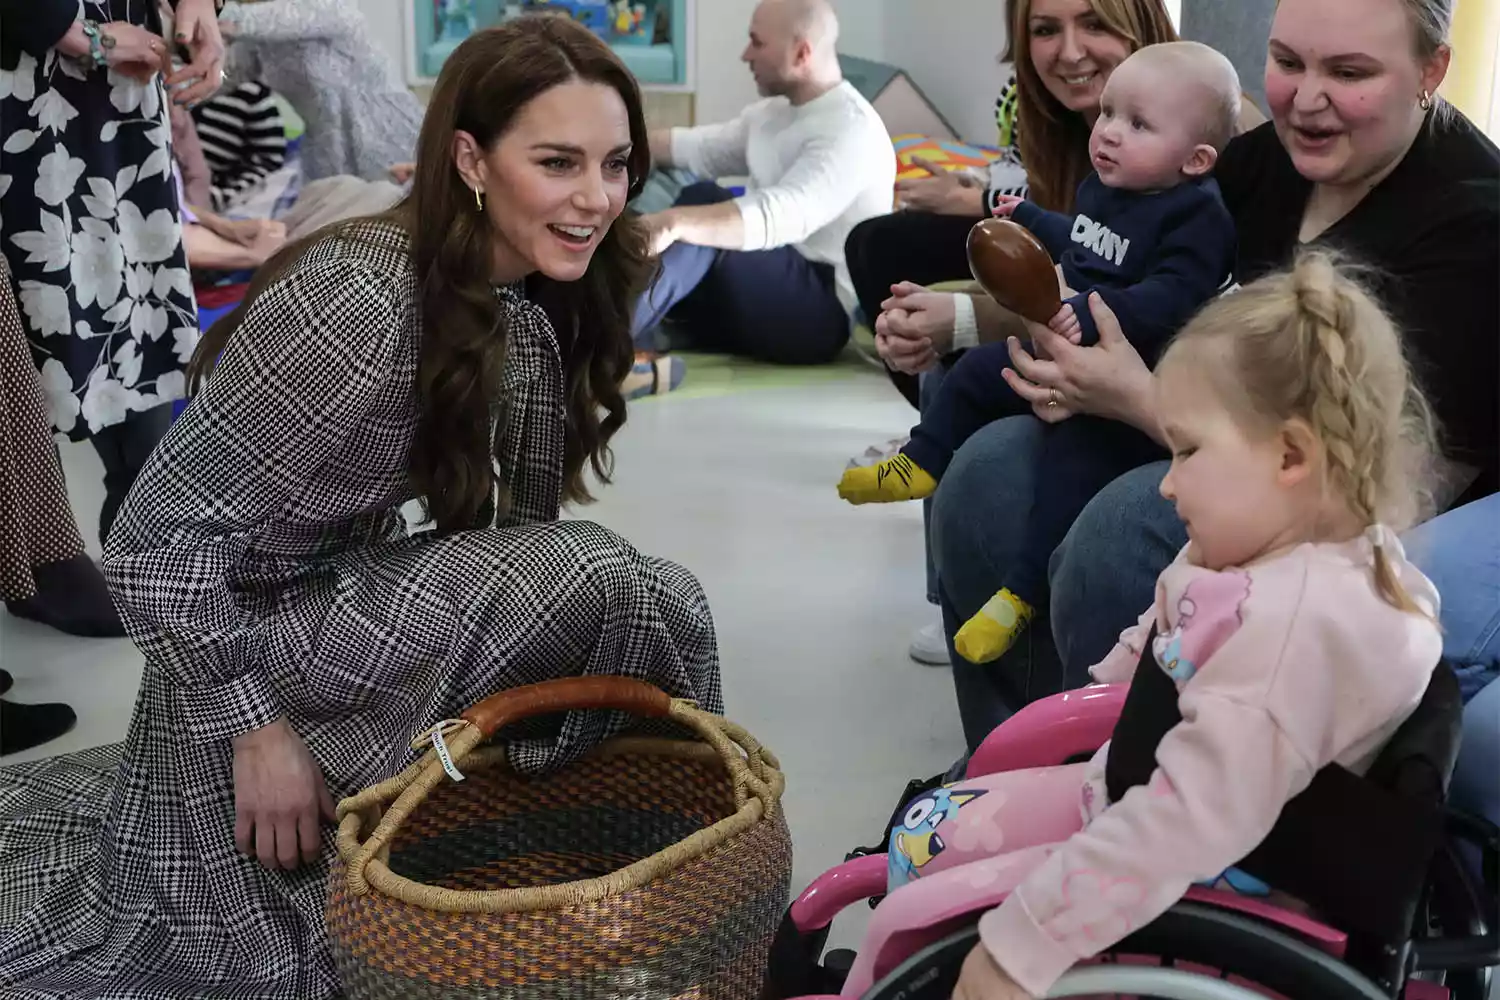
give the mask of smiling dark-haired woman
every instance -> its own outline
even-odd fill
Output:
[[[701,588],[684,569],[644,557],[603,527],[558,519],[560,501],[586,501],[585,471],[607,480],[610,438],[625,420],[619,384],[632,363],[629,304],[647,276],[644,234],[620,213],[647,173],[648,148],[637,85],[612,53],[586,29],[560,18],[527,18],[470,37],[448,59],[425,116],[412,196],[383,216],[341,223],[283,251],[263,268],[244,305],[212,329],[194,363],[201,391],[144,469],[106,549],[105,566],[124,620],[147,660],[144,681],[114,787],[76,761],[0,777],[0,926],[0,982],[5,996],[327,998],[338,991],[321,915],[332,836],[323,822],[336,798],[394,775],[412,759],[411,737],[499,689],[567,674],[631,674],[718,712],[721,701],[714,630]],[[515,762],[530,770],[573,759],[610,732],[610,716],[574,712],[551,734],[511,744]],[[409,538],[398,508],[421,497],[436,531]]]

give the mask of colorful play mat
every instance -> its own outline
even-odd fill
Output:
[[[892,139],[898,161],[898,181],[926,175],[926,171],[918,165],[919,161],[940,170],[987,169],[989,165],[1001,155],[997,148],[972,145],[955,140],[944,140],[922,135],[900,135]]]

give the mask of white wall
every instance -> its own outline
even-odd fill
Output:
[[[731,117],[757,97],[753,80],[739,58],[747,41],[748,23],[758,0],[697,0],[694,12],[696,23],[695,115],[698,123],[719,121]]]
[[[404,77],[406,70],[403,28],[404,6],[402,0],[357,0],[357,4],[369,25],[373,39],[388,52]]]
[[[738,59],[747,39],[749,21],[757,0],[697,0],[694,10],[697,66],[696,94],[697,118],[702,122],[728,118],[757,97],[752,78]],[[881,13],[881,0],[834,0],[841,17],[841,52],[873,59],[886,58],[887,24]],[[403,0],[357,0],[374,37],[404,69]]]
[[[1010,69],[997,62],[1006,36],[1004,0],[943,0],[939,3],[925,3],[918,0],[884,0],[886,61],[903,68],[966,141],[993,144],[996,137],[994,103]]]
[[[886,58],[889,35],[889,27],[879,0],[834,0],[834,5],[840,17],[840,51],[850,55],[882,61]],[[920,0],[907,0],[914,4]]]

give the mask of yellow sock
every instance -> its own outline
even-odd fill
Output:
[[[966,661],[978,664],[990,662],[1005,654],[1028,625],[1034,615],[1034,607],[1004,588],[990,600],[975,616],[965,623],[955,636],[955,649]]]
[[[907,456],[902,453],[873,465],[845,470],[838,488],[839,496],[854,505],[896,502],[924,499],[936,491],[937,481]]]

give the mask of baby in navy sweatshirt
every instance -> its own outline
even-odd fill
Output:
[[[1038,237],[1059,264],[1064,304],[1048,326],[1074,343],[1093,344],[1099,338],[1087,299],[1096,292],[1118,317],[1124,334],[1152,367],[1169,340],[1203,305],[1231,282],[1236,250],[1234,225],[1211,173],[1237,126],[1241,94],[1237,73],[1223,54],[1196,42],[1176,42],[1144,47],[1118,66],[1108,80],[1089,145],[1094,172],[1078,187],[1075,217],[1046,211],[1017,197],[998,197],[994,214],[1011,217]],[[1077,414],[1053,425],[1045,423],[1036,493],[1020,553],[1006,575],[1004,588],[959,631],[954,646],[965,659],[980,664],[1003,656],[1026,626],[1044,595],[1049,557],[1091,498],[1118,475],[1164,456],[1153,439],[1128,424]],[[967,351],[949,373],[901,453],[876,465],[845,471],[839,495],[854,504],[922,499],[932,494],[956,451],[973,433],[1001,417],[1032,414],[1032,405],[1008,386],[1002,373],[1010,365],[1007,344],[993,343]]]

